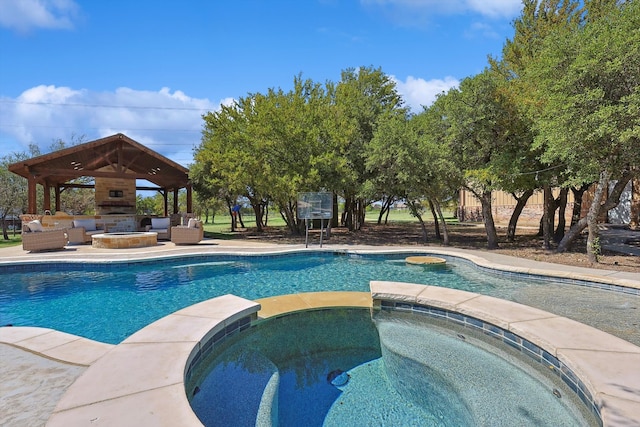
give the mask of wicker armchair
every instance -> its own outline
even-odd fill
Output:
[[[158,234],[157,239],[160,240],[170,240],[171,236],[171,230],[172,230],[169,217],[163,217],[157,218],[153,217],[155,218],[151,218],[151,225],[147,225],[145,228],[145,231],[150,232],[155,232]]]
[[[68,238],[65,229],[54,229],[52,230],[48,230],[37,232],[27,231],[23,230],[22,235],[22,239],[23,249],[30,252],[37,251],[63,249],[68,242]]]
[[[190,220],[195,222],[193,226],[175,226],[171,228],[171,240],[174,244],[178,245],[183,244],[197,244],[202,240],[204,236],[204,232],[202,222],[198,221]]]

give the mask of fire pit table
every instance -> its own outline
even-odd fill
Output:
[[[92,247],[96,248],[117,249],[136,248],[153,246],[157,245],[157,232],[113,232],[111,233],[106,233],[96,234],[92,236]]]

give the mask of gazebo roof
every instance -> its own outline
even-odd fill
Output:
[[[46,183],[50,185],[61,184],[82,176],[95,177],[137,179],[146,180],[164,189],[176,189],[185,187],[189,184],[188,169],[150,149],[121,133],[113,135],[22,161],[9,165],[9,170],[26,178],[34,177],[37,182],[42,184]]]

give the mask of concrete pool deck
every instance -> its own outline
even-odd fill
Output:
[[[124,343],[114,347],[44,328],[0,328],[0,411],[3,425],[24,425],[27,418],[30,425],[41,425],[62,401],[48,425],[92,425],[100,419],[100,425],[142,425],[139,418],[129,416],[129,411],[117,415],[113,406],[96,403],[106,401],[117,403],[127,396],[134,399],[129,404],[145,404],[139,400],[146,395],[153,401],[155,410],[172,406],[154,393],[146,394],[139,390],[123,390],[124,395],[97,396],[95,401],[82,400],[73,403],[73,398],[62,394],[72,384],[71,389],[90,383],[90,368],[95,373],[97,364],[110,365],[109,356],[121,353]],[[451,292],[451,296],[439,298],[444,308],[454,308],[463,303],[468,305],[459,309],[476,310],[493,322],[502,322],[507,326],[519,323],[520,332],[533,335],[540,345],[548,347],[557,354],[571,354],[580,360],[578,372],[587,376],[597,398],[604,404],[603,418],[606,425],[640,425],[640,348],[618,338],[610,336],[592,328],[554,315],[528,319],[513,317],[515,313],[522,313],[521,307],[516,310],[501,305],[502,301],[480,296],[475,302],[483,304],[473,308],[467,297],[461,301],[458,292]],[[206,253],[255,254],[277,252],[305,251],[304,245],[282,245],[243,241],[206,240],[195,246],[176,246],[166,241],[152,248],[115,250],[93,248],[89,246],[69,246],[63,251],[32,254],[24,252],[21,247],[0,249],[0,264],[82,261],[111,262]],[[356,252],[422,251],[465,258],[487,268],[594,281],[640,289],[640,281],[637,274],[542,263],[488,252],[424,246],[396,247],[375,247],[326,244],[322,251],[346,250]],[[266,317],[299,309],[339,305],[371,306],[371,293],[334,293],[301,294],[268,298],[259,301],[261,308],[257,316]],[[166,383],[151,382],[148,390],[166,387],[172,397],[179,393],[176,377],[184,374],[185,364],[172,363],[173,375]],[[176,327],[184,335],[176,341],[181,343],[178,353],[183,355],[198,342],[203,335],[184,338],[185,324]],[[160,364],[167,363],[167,357],[174,358],[176,353],[162,351],[164,357],[157,358]],[[198,316],[192,316],[200,322],[197,331],[212,326]],[[106,380],[122,383],[124,379],[102,374],[101,381]],[[27,392],[35,388],[51,391],[33,396]],[[165,322],[161,335],[171,334],[171,327]],[[199,425],[186,410],[190,425]],[[146,343],[158,350],[160,342]],[[121,358],[116,364],[126,371]],[[402,298],[404,290],[393,291]],[[46,374],[52,374],[53,381],[47,381]],[[166,336],[161,344],[167,347]],[[79,418],[67,418],[75,413]],[[309,250],[320,250],[312,245]],[[594,342],[603,344],[594,348]]]

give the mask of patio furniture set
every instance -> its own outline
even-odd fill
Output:
[[[94,236],[99,235],[103,236],[109,234],[105,227],[98,226],[95,219],[81,219],[73,220],[72,228],[45,229],[40,221],[36,219],[23,224],[22,234],[23,250],[31,252],[62,249],[68,244],[80,244],[91,243]],[[145,226],[145,232],[157,233],[157,240],[169,240],[176,245],[189,244],[198,244],[204,237],[204,232],[202,222],[193,218],[189,219],[186,225],[171,226],[170,218],[151,218],[151,225]],[[128,233],[114,233],[122,236]],[[140,233],[131,233],[132,236]]]

